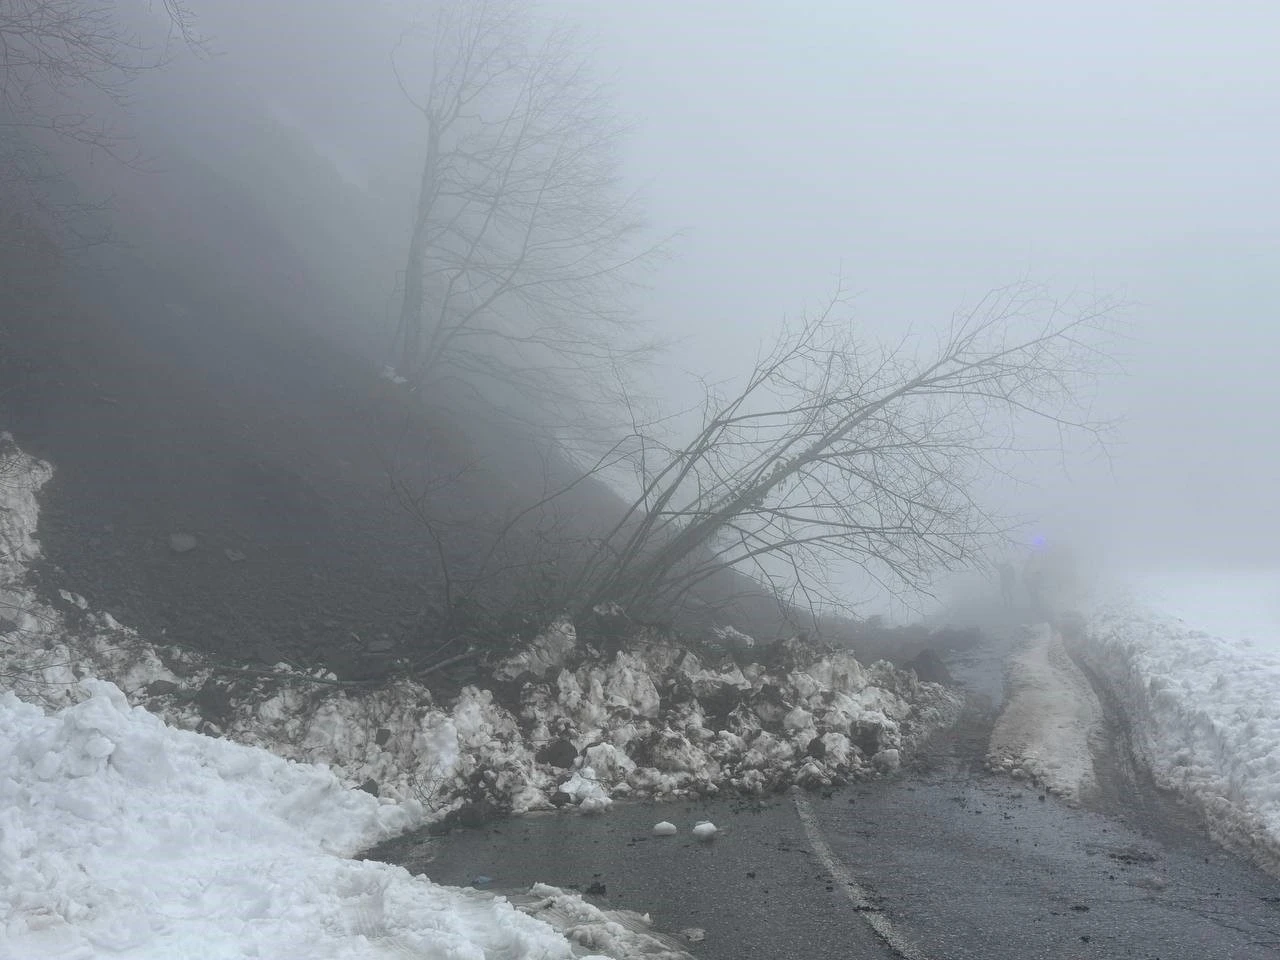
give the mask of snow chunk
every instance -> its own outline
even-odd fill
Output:
[[[612,803],[612,799],[591,767],[584,767],[572,775],[569,780],[559,786],[559,790],[570,797],[583,813],[598,813],[606,811]]]
[[[667,837],[676,835],[678,831],[676,826],[672,823],[668,821],[659,821],[652,829],[652,834],[656,837]]]
[[[380,378],[397,385],[403,385],[408,383],[407,379],[397,373],[393,365],[385,364],[380,372]]]
[[[872,762],[875,767],[883,772],[893,772],[900,768],[901,764],[901,758],[900,751],[893,748],[889,748],[876,753],[872,758]]]
[[[694,838],[704,842],[709,841],[715,837],[718,832],[718,828],[711,821],[700,821],[693,827],[691,832]]]
[[[656,960],[692,960],[692,956],[675,944],[673,938],[652,932],[650,917],[627,911],[604,911],[578,896],[545,884],[538,884],[531,888],[529,896],[512,898],[522,911],[545,922],[581,947],[619,958],[652,958]],[[593,956],[585,960],[604,960],[606,958]]]
[[[623,750],[612,744],[606,743],[598,743],[586,749],[582,755],[586,765],[585,769],[589,769],[603,780],[613,783],[623,781],[635,770],[637,765]]]
[[[577,634],[573,623],[562,616],[527,646],[498,665],[493,672],[495,678],[501,680],[512,680],[527,672],[541,678],[552,670],[557,670],[565,664],[577,647]]]
[[[738,655],[746,654],[755,648],[756,642],[754,638],[738,630],[730,625],[712,627],[712,634],[717,641],[729,650]]]

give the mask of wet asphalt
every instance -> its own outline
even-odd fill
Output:
[[[1027,785],[987,774],[977,760],[996,705],[1005,645],[995,641],[952,658],[951,671],[975,696],[965,723],[926,755],[920,767],[896,779],[762,801],[724,800],[701,803],[618,803],[603,817],[545,813],[434,838],[406,837],[378,853],[442,883],[468,885],[483,877],[486,890],[521,890],[538,881],[580,890],[599,906],[648,912],[658,930],[678,936],[691,927],[705,932],[705,939],[685,945],[700,958],[881,958],[907,955],[941,960],[1099,958],[1194,960],[1280,957],[1280,882],[1212,844],[1191,818],[1141,780],[1112,784],[1098,810],[1074,808]],[[712,819],[722,830],[712,843],[698,843],[687,832],[698,819]],[[804,806],[839,874],[818,854],[797,813]],[[651,825],[665,818],[681,827],[676,838],[652,838]],[[892,946],[871,927],[891,931]]]

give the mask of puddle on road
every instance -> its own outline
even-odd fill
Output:
[[[777,796],[760,801],[742,799],[667,803],[617,803],[603,816],[585,816],[570,812],[534,814],[473,829],[459,829],[442,838],[408,837],[386,844],[370,854],[450,885],[475,885],[494,892],[523,891],[537,881],[579,891],[599,907],[649,913],[656,929],[672,937],[689,928],[705,931],[705,939],[684,945],[695,956],[712,960],[757,956],[781,959],[828,957],[832,942],[863,943],[869,957],[880,956],[864,927],[815,861],[789,797]],[[703,819],[714,821],[720,831],[711,842],[696,841],[689,831]],[[663,819],[675,823],[680,831],[674,837],[653,838],[652,826]]]

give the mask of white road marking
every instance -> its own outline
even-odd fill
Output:
[[[839,885],[856,910],[876,935],[898,956],[906,960],[928,960],[927,956],[913,943],[896,929],[892,921],[873,903],[867,891],[857,881],[845,865],[835,855],[824,838],[812,807],[804,796],[796,796],[794,800],[798,816],[811,848],[835,882]]]

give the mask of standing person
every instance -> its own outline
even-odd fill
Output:
[[[1050,615],[1046,594],[1046,549],[1043,540],[1038,539],[1034,544],[1023,570],[1023,582],[1028,597],[1031,614],[1038,619],[1048,619]]]
[[[1000,563],[997,568],[1000,577],[1001,591],[1003,603],[1006,609],[1011,609],[1014,605],[1017,578],[1015,569],[1009,561],[1005,560]]]

